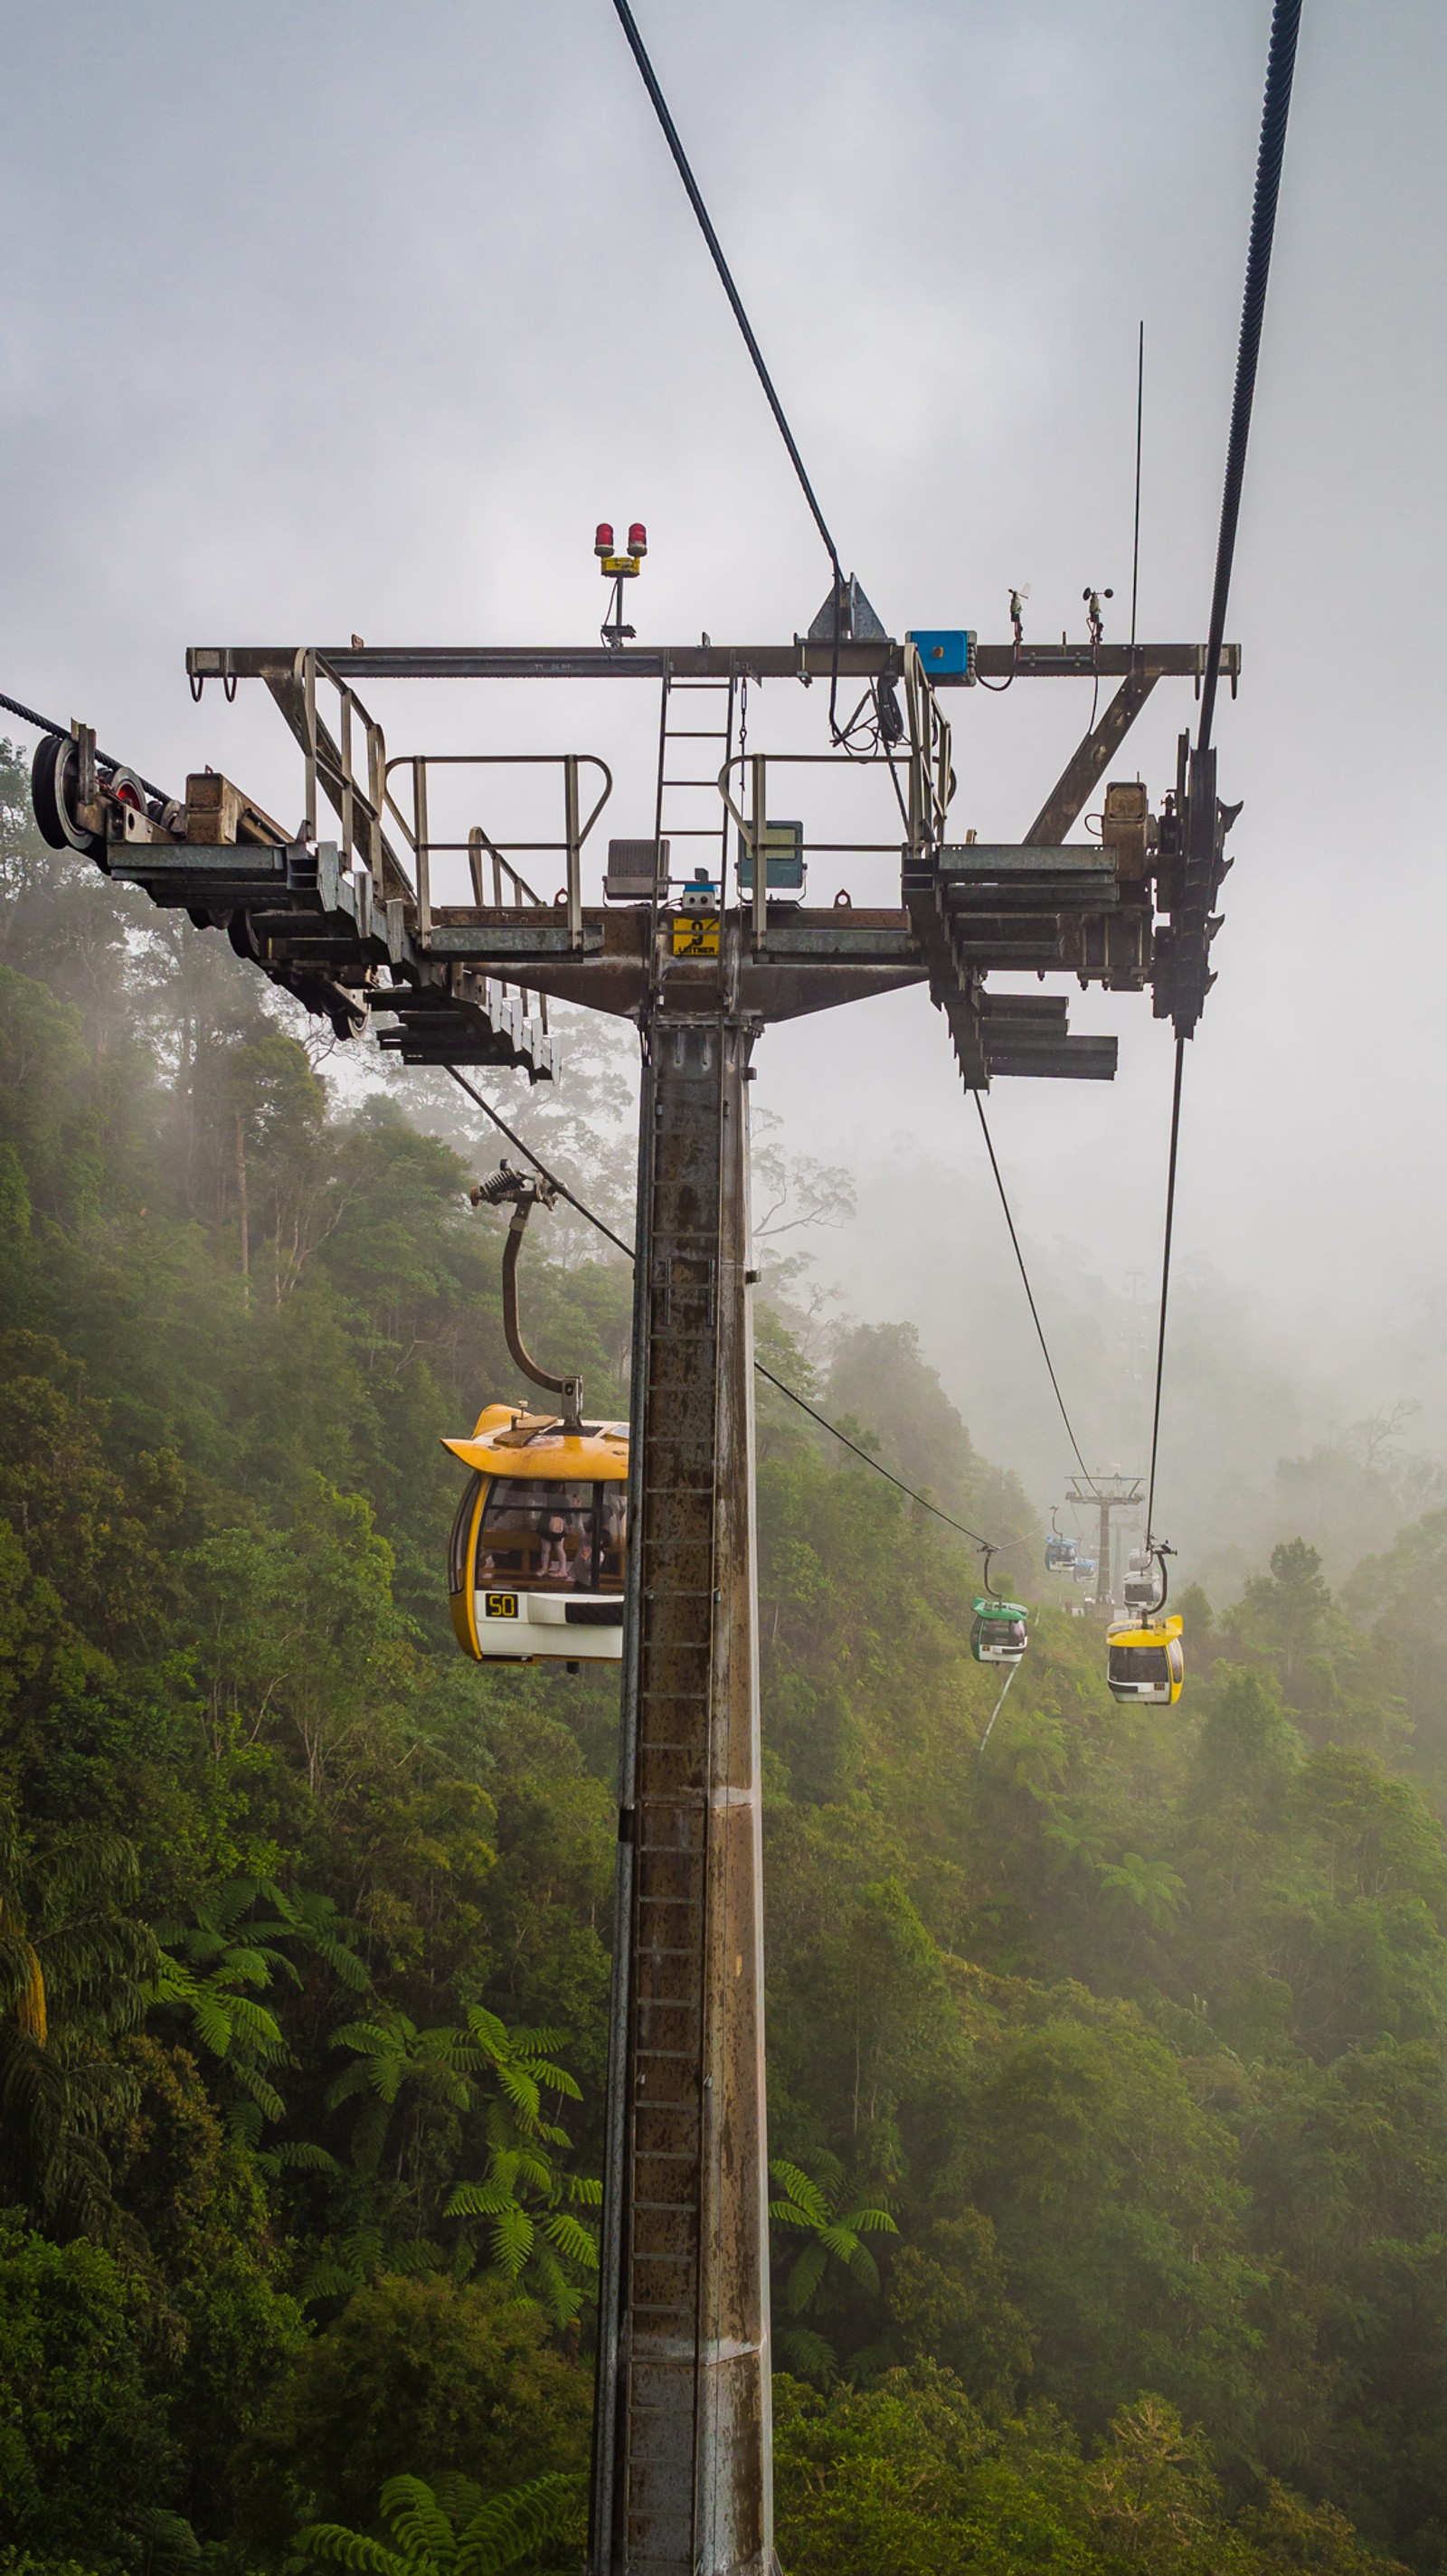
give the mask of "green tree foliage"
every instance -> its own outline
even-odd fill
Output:
[[[385,2276],[353,2296],[336,2321],[310,2343],[273,2397],[244,2449],[240,2475],[242,2520],[256,2545],[280,2547],[302,2519],[368,2527],[387,2479],[419,2472],[406,2464],[425,2462],[432,2483],[440,2473],[468,2477],[487,2495],[515,2485],[520,2462],[537,2475],[579,2471],[586,2457],[590,2394],[585,2377],[552,2344],[539,2311],[492,2283]]]
[[[485,2501],[582,2472],[589,2409],[614,1851],[616,1689],[604,1671],[476,1670],[455,1653],[441,1576],[457,1471],[438,1443],[515,1385],[498,1311],[499,1219],[468,1207],[465,1183],[491,1163],[446,1085],[325,1044],[217,939],[35,841],[17,763],[0,758],[0,2204],[0,2576],[165,2576],[202,2553],[216,2576],[280,2576],[307,2522],[409,2564],[452,2565]],[[1294,2569],[1367,2576],[1381,2551],[1430,2576],[1447,2567],[1447,1842],[1447,1518],[1419,1478],[1420,1519],[1333,1593],[1306,1518],[1230,1603],[1185,1593],[1189,1689],[1178,1710],[1117,1708],[1104,1688],[1097,1632],[1048,1607],[986,1744],[996,1680],[968,1657],[973,1549],[764,1391],[759,1495],[776,2330],[814,2390],[780,2377],[784,2561],[802,2568]],[[1000,1569],[1031,1593],[1040,1531],[1012,1474],[979,1457],[907,1323],[845,1329],[815,1374],[767,1306],[759,1345],[905,1482],[1018,1550]],[[562,1218],[527,1250],[530,1331],[612,1413],[626,1403],[628,1265]],[[518,1108],[585,1195],[625,1218],[632,1072],[617,1038],[582,1036],[557,1095]],[[796,1216],[840,1205],[840,1176],[816,1171],[780,1199],[778,1285],[799,1295]],[[407,2527],[377,2525],[377,2495],[399,2478]],[[568,2524],[539,2545],[561,2567],[577,2543]]]
[[[825,2337],[800,2322],[817,2304],[832,2266],[838,2266],[872,2299],[879,2295],[879,2269],[864,2239],[869,2233],[897,2233],[892,2217],[884,2207],[870,2204],[844,2208],[839,2204],[849,2199],[843,2166],[827,2149],[801,2151],[811,2170],[780,2159],[769,2166],[778,2193],[769,2203],[769,2217],[787,2244],[801,2235],[808,2240],[787,2259],[780,2284],[782,2314],[776,2342],[782,2361],[804,2377],[821,2377],[826,2384],[836,2376],[835,2356]]]
[[[1288,2568],[1323,2576],[1399,2576],[1394,2565],[1365,2548],[1331,2506],[1313,2508],[1269,2482],[1257,2507],[1237,2513],[1212,2470],[1205,2446],[1161,2400],[1149,2398],[1120,2412],[1097,2445],[1085,2453],[1049,2408],[988,2425],[947,2370],[894,2370],[872,2392],[839,2391],[827,2400],[785,2381],[776,2392],[780,2558],[823,2576],[850,2576],[869,2567],[889,2568],[892,2576],[1017,2576],[1025,2569],[1058,2571],[1058,2575],[1257,2576]]]
[[[180,2488],[179,2464],[165,2405],[147,2363],[145,2302],[106,2250],[80,2239],[64,2246],[45,2241],[12,2210],[0,2217],[0,2539],[15,2549],[57,2559],[74,2557],[103,2576],[140,2564],[139,2518],[148,2506],[171,2504]]]
[[[453,2479],[446,2504],[424,2481],[408,2475],[389,2480],[381,2492],[381,2516],[389,2531],[390,2547],[338,2524],[312,2524],[299,2533],[297,2547],[305,2557],[359,2571],[361,2576],[449,2576],[501,2576],[501,2571],[531,2557],[579,2517],[580,2481],[560,2471],[483,2499],[469,2481]]]

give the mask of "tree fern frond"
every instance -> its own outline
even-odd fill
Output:
[[[329,2035],[328,2047],[346,2046],[369,2053],[392,2053],[403,2042],[416,2040],[415,2027],[399,2015],[393,2028],[369,2021],[358,2021],[340,2026]]]
[[[337,2524],[319,2523],[306,2526],[297,2534],[296,2546],[301,2553],[359,2572],[359,2576],[420,2576],[428,2562],[405,2559],[375,2540]]]
[[[455,2185],[445,2205],[444,2215],[471,2217],[476,2216],[494,2217],[515,2204],[515,2195],[505,2184],[494,2181],[480,2183],[460,2183]]]
[[[592,2269],[597,2269],[599,2260],[596,2241],[588,2229],[568,2212],[558,2211],[543,2220],[544,2233],[559,2251],[571,2259]]]
[[[775,2180],[782,2183],[790,2199],[805,2212],[809,2222],[817,2226],[827,2222],[829,2215],[828,2204],[818,2185],[796,2165],[780,2160],[770,2162],[769,2172]]]
[[[578,2081],[565,2069],[544,2059],[530,2059],[524,2062],[526,2071],[536,2084],[546,2089],[560,2093],[573,2100],[581,2101],[583,2097]]]
[[[249,1995],[238,1993],[228,1998],[231,2019],[237,2031],[245,2033],[252,2046],[265,2055],[272,2056],[285,2052],[285,2041],[274,2015]]]
[[[564,2330],[579,2315],[582,2304],[582,2293],[545,2241],[537,2246],[534,2259],[525,2276],[523,2288],[557,2331]]]
[[[347,1943],[333,1936],[312,1934],[309,1944],[319,1959],[344,1984],[358,1992],[367,1991],[371,1981],[365,1962]]]
[[[432,2479],[433,2493],[454,2524],[462,2525],[480,2509],[486,2500],[482,2488],[476,2481],[460,2471],[440,2471]]]
[[[218,1994],[199,1986],[188,2000],[193,2027],[197,2035],[214,2056],[225,2058],[229,2053],[234,2032],[234,2025],[231,2012]]]
[[[560,2531],[579,2502],[578,2481],[567,2472],[554,2472],[487,2501],[458,2534],[455,2576],[497,2576]]]
[[[356,2060],[331,2083],[325,2098],[328,2108],[336,2108],[359,2091],[365,2089],[369,2082],[368,2061]]]
[[[182,2515],[166,2508],[152,2505],[139,2507],[134,2517],[137,2529],[147,2544],[146,2557],[148,2569],[159,2572],[194,2568],[200,2561],[201,2547],[191,2523]]]
[[[837,2358],[824,2337],[811,2328],[791,2324],[781,2330],[776,2340],[777,2358],[789,2371],[815,2385],[826,2389],[833,2385],[838,2376]]]
[[[277,2169],[316,2171],[336,2175],[342,2170],[336,2157],[317,2142],[304,2140],[283,2143],[267,2151]]]
[[[297,2292],[298,2301],[304,2308],[319,2299],[349,2295],[360,2286],[357,2276],[349,2267],[332,2257],[320,2257],[310,2266]]]
[[[872,2255],[866,2246],[855,2239],[852,2250],[846,2259],[851,2275],[872,2295],[877,2295],[880,2286],[878,2268]]]
[[[517,2025],[507,2031],[509,2045],[514,2054],[530,2057],[551,2052],[568,2044],[570,2033],[560,2027],[552,2026],[537,2027]]]
[[[234,2060],[231,2064],[231,2074],[236,2084],[257,2106],[267,2118],[278,2122],[286,2116],[286,2103],[276,2087],[256,2069]]]
[[[509,2043],[505,2026],[499,2018],[484,2007],[475,2004],[468,2007],[465,2018],[474,2039],[493,2063],[507,2055]]]
[[[540,2096],[538,2084],[520,2068],[504,2061],[496,2065],[497,2080],[511,2103],[529,2122],[536,2122],[540,2113]]]
[[[163,1948],[158,1957],[155,1974],[145,1982],[142,1990],[145,2003],[150,2008],[176,2002],[190,2002],[200,1990],[199,1981],[188,1966]]]
[[[845,2180],[845,2168],[839,2157],[830,2149],[822,2146],[802,2149],[796,2161],[816,2177],[828,2197],[836,2196]]]
[[[404,2277],[424,2279],[445,2269],[447,2258],[442,2248],[428,2238],[418,2237],[395,2242],[388,2251],[388,2267]]]
[[[511,2203],[494,2217],[491,2232],[494,2258],[499,2268],[510,2278],[515,2279],[520,2275],[533,2251],[536,2231],[532,2217],[517,2203]]]
[[[816,2293],[824,2274],[827,2258],[824,2246],[816,2238],[800,2255],[792,2268],[785,2285],[784,2304],[792,2314],[800,2314],[808,2305]]]
[[[267,1946],[249,1944],[243,1947],[228,1948],[224,1962],[224,1974],[258,1988],[266,1987],[278,1973],[290,1977],[294,1985],[300,1986],[301,1978],[293,1962],[278,1950]]]
[[[450,2568],[455,2560],[457,2544],[452,2525],[430,2487],[419,2477],[403,2474],[387,2480],[381,2490],[380,2509],[392,2535],[413,2566],[427,2558],[440,2569]]]
[[[768,2205],[769,2218],[779,2224],[811,2232],[816,2232],[816,2222],[797,2204],[791,2200],[771,2200]]]
[[[265,2116],[261,2106],[242,2092],[233,2097],[226,2109],[227,2126],[233,2141],[254,2153],[258,2150],[263,2129]]]

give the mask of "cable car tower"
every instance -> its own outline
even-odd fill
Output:
[[[1099,1616],[1108,1618],[1113,1605],[1113,1554],[1112,1517],[1116,1512],[1140,1510],[1146,1500],[1140,1478],[1114,1473],[1106,1475],[1074,1478],[1066,1488],[1066,1503],[1077,1508],[1094,1510],[1098,1515],[1096,1588],[1093,1605]]]
[[[193,774],[181,803],[99,754],[89,727],[49,733],[36,758],[35,809],[45,835],[227,935],[238,952],[348,1037],[378,1018],[380,1042],[407,1062],[555,1070],[545,1004],[553,995],[634,1020],[642,1049],[616,1911],[589,2576],[771,2576],[773,2562],[747,1106],[752,1051],[769,1023],[918,984],[944,1014],[967,1091],[1002,1077],[1113,1078],[1116,1040],[1070,1033],[1065,996],[991,990],[991,975],[1027,972],[1144,993],[1174,1026],[1176,1070],[1146,1539],[1150,1551],[1182,1062],[1207,992],[1231,809],[1218,801],[1211,729],[1219,681],[1240,669],[1225,621],[1301,0],[1275,1],[1208,644],[1106,645],[1094,592],[1080,645],[981,644],[966,627],[889,636],[839,559],[626,1],[613,1],[831,561],[831,593],[806,634],[771,645],[644,647],[621,612],[647,546],[640,523],[617,554],[605,522],[595,545],[612,597],[598,646],[560,648],[196,646],[186,656],[192,691],[264,684],[303,755],[303,824],[290,835],[221,775]],[[609,840],[601,903],[584,891],[583,851],[613,788],[597,753],[391,753],[361,689],[400,679],[639,681],[659,690],[659,754],[651,833]],[[954,778],[944,692],[1068,676],[1119,684],[1018,843],[949,837]],[[1107,783],[1098,841],[1067,837],[1157,684],[1193,680],[1201,714],[1156,811],[1136,780]],[[740,691],[762,678],[828,687],[828,739],[813,753],[742,749]],[[484,803],[495,771],[547,768],[562,805],[552,837],[520,842],[454,819],[459,778]],[[889,826],[843,842],[806,812],[813,769],[831,784],[885,779],[896,809]],[[866,883],[825,909],[803,901],[809,852],[866,861]],[[698,763],[684,784],[720,800],[704,824],[675,820],[680,744]],[[1181,1679],[1164,1632],[1165,1669],[1112,1676],[1140,1696],[1174,1698]],[[556,857],[564,882],[548,903],[517,863]],[[835,721],[839,689],[857,688],[866,727]],[[704,845],[685,875],[672,846],[685,836]]]
[[[981,644],[970,630],[889,638],[854,583],[834,590],[808,633],[781,644],[647,647],[615,631],[584,648],[194,646],[185,657],[193,691],[265,687],[301,752],[303,826],[288,834],[221,773],[197,772],[174,802],[101,759],[87,727],[41,746],[35,787],[43,830],[230,943],[346,1037],[375,1022],[381,1045],[407,1063],[556,1070],[545,1005],[556,996],[636,1022],[642,1053],[618,1858],[591,2576],[767,2576],[772,2563],[758,1672],[756,1635],[748,1103],[754,1049],[770,1023],[921,985],[944,1015],[967,1090],[1007,1077],[1111,1079],[1116,1039],[1070,1033],[1064,995],[997,993],[990,977],[1026,969],[1153,996],[1156,1013],[1193,1022],[1204,993],[1227,814],[1186,763],[1156,812],[1136,781],[1107,787],[1099,842],[1066,837],[1158,682],[1204,679],[1201,645]],[[613,791],[600,754],[391,751],[361,691],[400,680],[600,680],[657,691],[660,741],[650,833],[610,838],[598,901],[584,886],[584,848]],[[951,839],[952,751],[944,700],[984,680],[1094,678],[1119,684],[1019,843]],[[875,757],[737,746],[740,691],[762,679],[863,692],[875,712]],[[460,793],[487,814],[501,771],[544,769],[558,809],[551,834],[524,844],[455,818]],[[897,828],[846,839],[808,813],[820,775],[832,795],[884,791]],[[857,878],[846,902],[806,903],[806,865],[824,853]],[[714,798],[712,820],[681,823],[680,785]],[[523,874],[543,855],[563,878],[552,903]],[[1218,668],[1234,684],[1240,655],[1224,644]]]

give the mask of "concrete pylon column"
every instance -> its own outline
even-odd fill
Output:
[[[770,2576],[772,2550],[758,1685],[755,1627],[754,1457],[749,1268],[747,1072],[753,1031],[741,1018],[657,1013],[646,1023],[636,1250],[628,1604],[625,1632],[618,1900],[590,2557],[591,2576]]]

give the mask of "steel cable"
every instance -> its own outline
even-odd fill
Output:
[[[842,1445],[925,1510],[965,1536],[988,1553],[1004,1553],[1019,1542],[1018,1538],[997,1544],[952,1517],[909,1486],[833,1424],[756,1358],[754,1370]],[[454,1066],[444,1069],[553,1188],[631,1262],[635,1254],[529,1147]]]
[[[1158,1326],[1158,1338],[1145,1529],[1147,1550],[1153,1545],[1153,1510],[1159,1442],[1174,1213],[1185,1040],[1184,1034],[1178,1034],[1176,1040]]]
[[[1197,745],[1203,751],[1210,742],[1240,508],[1299,29],[1302,0],[1275,0],[1273,13],[1227,455]]]
[[[1035,1329],[1057,1404],[1082,1476],[1095,1489],[1096,1481],[1086,1466],[1061,1390],[1042,1324],[985,1114],[981,1094],[977,1089],[973,1095],[990,1163]]]
[[[1210,744],[1239,517],[1299,30],[1302,0],[1274,0],[1249,242],[1197,743],[1198,754]],[[1153,1509],[1157,1470],[1172,1247],[1185,1036],[1177,1033],[1174,1073],[1146,1525],[1147,1546],[1154,1544]]]
[[[851,752],[859,714],[841,729],[836,714],[843,601],[847,587],[837,549],[723,251],[628,1],[613,0],[613,5],[672,156],[831,565],[833,577],[829,721],[835,745]],[[871,693],[879,710],[878,683]]]
[[[5,694],[0,693],[0,706],[43,733],[62,740],[70,739],[70,728],[48,719]],[[147,794],[164,802],[172,802],[169,791],[144,778],[139,772],[132,769],[131,773]],[[98,768],[110,771],[132,768],[130,764],[120,762],[97,750],[94,756]]]
[[[447,1065],[445,1069],[454,1081],[516,1147],[559,1195],[631,1262],[634,1257],[633,1250],[554,1173],[491,1106],[455,1066]]]
[[[842,588],[844,579],[838,553],[724,254],[634,18],[627,0],[612,1],[699,225],[834,572],[836,589]]]

